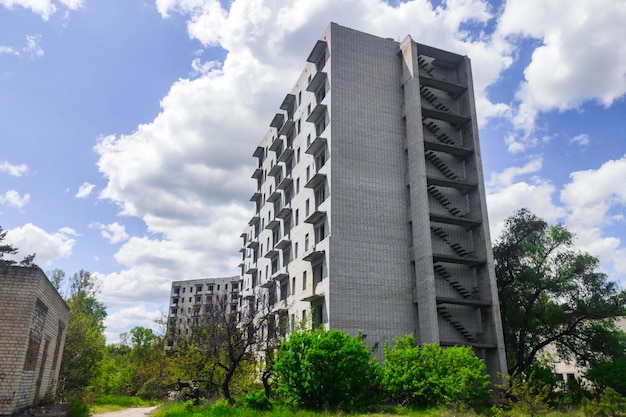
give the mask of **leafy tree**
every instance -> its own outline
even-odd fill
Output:
[[[137,326],[130,330],[131,338],[131,350],[135,360],[138,363],[144,363],[149,356],[152,350],[156,348],[159,341],[159,339],[150,328],[146,328],[141,326]]]
[[[624,345],[615,326],[615,318],[626,311],[626,292],[619,290],[616,283],[608,281],[606,275],[597,271],[598,261],[594,256],[573,249],[573,235],[563,225],[550,225],[526,209],[522,209],[506,220],[505,229],[494,247],[494,257],[498,288],[500,293],[501,309],[509,372],[511,374],[524,369],[533,363],[541,350],[551,344],[555,345],[560,356],[567,359],[571,354],[582,363],[590,363],[619,354],[624,351]]]
[[[371,395],[378,382],[379,364],[373,357],[361,337],[354,337],[338,330],[326,330],[320,328],[312,330],[297,331],[281,344],[276,356],[274,367],[278,389],[288,400],[308,409],[341,408],[352,409],[365,405],[373,399]]]
[[[455,403],[468,404],[474,401],[488,398],[489,394],[487,390],[489,379],[484,362],[478,358],[470,347],[464,346],[456,346],[443,349],[436,344],[428,344],[421,347],[416,345],[412,334],[401,338],[397,338],[393,347],[385,345],[385,358],[382,376],[382,384],[390,399],[398,403],[407,403],[415,405],[430,405]]]
[[[595,384],[600,391],[610,388],[617,392],[620,395],[626,397],[626,358],[607,361],[595,364],[588,370],[585,376]]]
[[[79,394],[94,383],[99,373],[101,364],[105,353],[104,320],[106,316],[106,307],[94,297],[98,294],[96,279],[88,272],[82,270],[73,275],[70,282],[70,296],[66,301],[70,309],[70,319],[68,324],[65,344],[59,378],[62,383],[61,388],[64,394]]]
[[[57,290],[57,291],[60,290],[61,285],[65,277],[65,272],[62,270],[57,268],[51,271],[48,271],[46,274],[51,283],[52,283]]]
[[[238,373],[242,371],[242,367],[247,364],[253,364],[257,361],[253,348],[259,345],[263,339],[262,331],[269,315],[267,306],[261,297],[256,303],[251,303],[241,312],[232,312],[226,298],[217,297],[207,315],[203,316],[201,325],[195,327],[194,332],[199,343],[199,350],[204,353],[210,364],[214,366],[212,370],[214,376],[218,367],[221,371],[221,379],[220,386],[223,396],[231,404],[235,403],[231,391],[231,383]]]

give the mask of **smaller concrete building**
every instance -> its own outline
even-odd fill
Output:
[[[170,297],[168,317],[167,346],[174,347],[178,336],[190,336],[194,327],[198,325],[201,318],[209,313],[213,305],[224,305],[228,312],[237,312],[239,304],[240,276],[218,278],[202,278],[198,279],[172,282]]]
[[[70,312],[67,305],[39,267],[25,267],[0,265],[0,416],[10,415],[22,409],[36,405],[41,398],[55,395]]]

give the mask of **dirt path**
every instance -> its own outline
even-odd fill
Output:
[[[130,408],[118,411],[95,414],[91,417],[144,417],[152,412],[157,406],[152,407]]]

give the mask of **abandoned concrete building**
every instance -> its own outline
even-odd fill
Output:
[[[299,77],[278,108],[264,137],[252,152],[257,166],[252,173],[256,186],[253,195],[254,213],[244,231],[241,263],[242,299],[252,303],[262,292],[269,292],[277,321],[294,324],[307,320],[327,328],[366,334],[368,344],[381,344],[412,332],[419,343],[438,343],[443,346],[470,345],[485,361],[491,376],[507,371],[488,223],[470,60],[464,56],[418,43],[409,36],[400,42],[367,34],[332,23],[315,44]]]

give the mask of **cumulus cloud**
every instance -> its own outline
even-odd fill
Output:
[[[107,225],[96,223],[90,225],[91,228],[95,228],[101,230],[101,235],[111,243],[115,244],[124,241],[126,241],[130,236],[126,233],[125,226],[116,222]]]
[[[193,79],[179,79],[161,101],[161,111],[152,122],[141,125],[132,134],[101,137],[95,149],[99,155],[98,168],[108,182],[98,196],[119,205],[121,215],[141,218],[148,228],[148,236],[129,236],[114,257],[126,269],[103,277],[103,297],[118,304],[167,293],[171,279],[236,275],[241,241],[239,235],[253,213],[249,200],[254,184],[250,177],[254,164],[251,153],[268,128],[269,121],[300,72],[310,49],[330,21],[382,36],[401,40],[409,33],[421,42],[475,56],[474,78],[483,118],[509,112],[507,104],[489,102],[485,91],[511,63],[510,50],[507,43],[474,36],[460,29],[463,24],[486,25],[494,16],[488,2],[480,0],[451,0],[436,8],[424,0],[412,0],[392,6],[380,0],[366,0],[339,2],[328,0],[278,3],[267,0],[258,1],[236,0],[223,7],[220,1],[156,0],[157,8],[163,17],[181,13],[186,17],[188,34],[206,47],[218,46],[227,52],[224,62],[205,62],[197,58],[191,62]]]
[[[71,10],[75,10],[83,6],[85,0],[59,0],[56,2],[52,0],[0,0],[0,5],[8,9],[12,9],[15,7],[19,7],[29,9],[34,13],[40,15],[43,20],[48,20],[52,14],[56,12],[59,4]]]
[[[3,195],[0,194],[0,204],[5,205],[5,204],[19,209],[23,208],[30,200],[30,195],[28,194],[20,195],[17,191],[13,190],[9,190]]]
[[[507,2],[498,22],[498,35],[514,43],[521,39],[535,39],[539,41],[532,53],[531,61],[524,70],[524,79],[516,93],[517,105],[514,112],[514,124],[520,131],[516,140],[520,145],[533,145],[526,142],[532,139],[538,113],[553,111],[565,111],[578,108],[587,101],[594,101],[607,107],[626,94],[626,44],[622,41],[626,36],[626,3],[607,0],[592,2],[584,0],[511,0]]]
[[[20,177],[26,173],[28,169],[28,166],[24,164],[16,165],[10,163],[6,161],[0,161],[0,171],[16,177]]]
[[[531,173],[535,173],[541,170],[543,161],[542,157],[535,156],[523,166],[519,167],[510,167],[499,173],[492,173],[487,185],[492,188],[499,189],[512,185],[514,180],[519,176]]]
[[[76,194],[75,195],[76,198],[85,198],[89,196],[95,187],[95,185],[87,182],[84,182],[79,188]]]
[[[576,235],[575,245],[577,249],[588,252],[599,258],[605,270],[612,279],[623,280],[626,275],[626,250],[623,246],[620,238],[612,235],[608,228],[617,224],[623,225],[625,220],[623,211],[626,206],[626,191],[621,187],[616,185],[626,183],[626,155],[618,159],[606,161],[599,168],[572,172],[569,181],[559,189],[552,183],[541,176],[541,157],[535,157],[522,166],[508,168],[500,172],[492,173],[487,184],[487,200],[492,241],[502,233],[505,219],[521,208],[528,208],[535,214],[552,224],[563,223]]]
[[[144,305],[124,308],[109,315],[105,318],[104,323],[106,328],[105,335],[108,343],[115,343],[119,342],[120,333],[126,333],[131,329],[139,326],[152,329],[155,333],[159,334],[162,330],[156,321],[162,318],[162,314],[159,310],[152,311],[148,310]]]
[[[72,249],[76,240],[72,237],[76,236],[75,230],[68,228],[63,228],[54,233],[50,233],[30,223],[28,223],[23,226],[7,230],[6,242],[19,249],[18,259],[28,254],[36,253],[35,263],[46,266],[51,264],[60,258],[68,257],[72,253]]]
[[[610,210],[615,206],[626,207],[626,189],[615,184],[626,184],[626,155],[619,159],[607,161],[599,169],[573,172],[570,176],[571,181],[565,185],[561,193],[561,200],[574,208],[570,217],[572,223],[583,225],[602,225],[606,222],[624,219],[621,212],[612,214]]]

